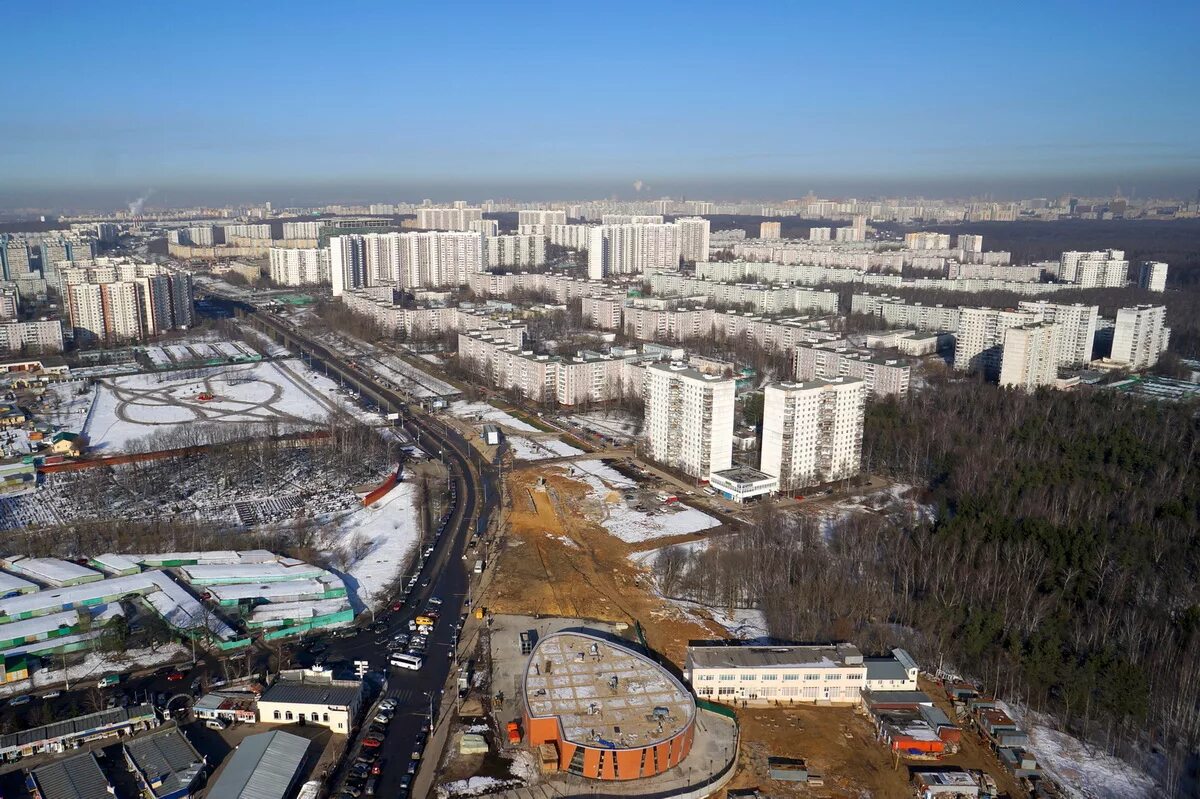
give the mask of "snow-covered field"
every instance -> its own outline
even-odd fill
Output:
[[[55,668],[53,659],[47,659],[46,666],[35,671],[31,679],[0,685],[0,696],[7,696],[63,684],[68,679],[73,682],[94,680],[109,674],[123,672],[138,668],[145,668],[182,660],[186,656],[190,656],[190,649],[180,644],[166,644],[152,652],[148,649],[131,650],[117,653],[88,653],[81,663],[69,667],[65,673],[61,666]]]
[[[642,512],[630,507],[623,497],[623,492],[636,486],[634,481],[622,475],[602,461],[588,460],[573,463],[568,469],[573,470],[574,476],[587,483],[602,515],[597,521],[614,536],[628,543],[636,543],[653,539],[694,533],[720,525],[720,521],[694,508],[678,503],[657,506],[652,511]]]
[[[1071,735],[1053,728],[1049,719],[1043,715],[1027,711],[1023,712],[1009,706],[1008,711],[1013,718],[1021,720],[1030,736],[1030,746],[1044,770],[1054,778],[1070,796],[1079,799],[1147,799],[1160,795],[1160,791],[1151,778],[1126,762],[1090,747]]]
[[[536,428],[485,402],[461,400],[450,404],[449,411],[452,415],[465,420],[481,423],[492,423],[511,430],[526,432],[539,432]]]
[[[575,414],[570,417],[571,421],[586,429],[604,436],[618,440],[626,440],[634,438],[641,432],[642,420],[630,414],[620,411],[594,411],[592,412]]]
[[[506,439],[513,452],[515,458],[528,461],[541,460],[550,458],[583,454],[583,451],[557,439],[553,438],[534,439],[517,436],[508,436]]]
[[[419,532],[415,501],[416,485],[403,482],[372,506],[351,511],[331,519],[321,548],[327,552],[343,546],[352,553],[359,546],[366,554],[349,565],[344,572],[338,572],[344,581],[356,612],[385,600],[387,587],[406,563],[418,540]]]
[[[164,429],[195,423],[253,423],[291,429],[307,428],[320,423],[330,412],[334,402],[329,392],[336,386],[330,380],[309,370],[298,360],[279,361],[215,367],[177,372],[131,375],[103,381],[98,389],[85,431],[94,450],[108,453],[125,451],[134,440]],[[197,399],[202,392],[209,392],[215,398],[208,401]]]

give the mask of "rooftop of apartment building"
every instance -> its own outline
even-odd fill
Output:
[[[647,368],[659,371],[673,373],[679,376],[699,381],[717,383],[723,381],[728,381],[732,382],[732,378],[728,378],[718,375],[710,374],[678,361],[672,361],[665,363],[653,363]]]
[[[783,668],[811,668],[815,667],[834,668],[863,665],[864,659],[860,650],[851,643],[780,646],[709,645],[688,646],[688,660],[693,668],[729,669],[774,667]]]

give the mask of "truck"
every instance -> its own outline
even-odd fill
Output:
[[[112,674],[113,675],[108,675],[100,679],[97,684],[99,688],[106,688],[118,684],[120,681],[120,675]]]
[[[483,573],[484,569],[484,560],[480,559],[475,560],[475,561],[473,570],[475,574],[479,574]]]
[[[520,727],[517,721],[511,721],[506,725],[506,729],[509,743],[514,745],[520,743],[522,736]]]

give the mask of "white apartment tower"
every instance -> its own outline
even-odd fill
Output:
[[[1165,326],[1166,312],[1165,306],[1140,305],[1135,307],[1118,309],[1114,331],[1111,360],[1128,365],[1131,370],[1142,370],[1152,367],[1169,345],[1170,329]]]
[[[476,220],[471,220],[468,224],[468,231],[478,233],[485,237],[494,236],[499,235],[499,221],[492,219],[480,219]]]
[[[832,232],[832,228],[828,227],[812,227],[809,232],[809,242],[828,242],[831,240]]]
[[[1004,331],[1002,361],[998,384],[1031,391],[1040,386],[1053,385],[1057,378],[1060,355],[1060,326],[1053,323],[1044,322],[1035,324],[1009,328]]]
[[[467,232],[415,232],[411,233],[354,234],[330,238],[330,278],[334,297],[348,290],[379,285],[392,285],[404,288],[433,287],[465,284],[469,275],[483,271],[483,240],[479,234]]]
[[[710,221],[701,217],[684,217],[676,220],[675,224],[678,229],[680,256],[683,260],[693,262],[708,261],[710,234]]]
[[[278,285],[297,286],[330,282],[330,250],[323,248],[284,248],[272,247],[269,252],[269,273],[272,281]]]
[[[1094,342],[1098,321],[1099,307],[1079,304],[1062,304],[1050,302],[1046,300],[1032,300],[1020,301],[1018,306],[1020,310],[1034,313],[1044,322],[1053,323],[1059,326],[1059,366],[1066,368],[1083,366],[1092,360]]]
[[[850,377],[838,377],[830,380],[818,379],[803,382],[770,384],[765,388],[763,430],[760,471],[778,478],[781,492],[850,477],[860,472],[865,395],[865,381]]]
[[[1159,292],[1165,291],[1168,268],[1168,263],[1147,261],[1139,264],[1138,275],[1138,285],[1142,288],[1150,291]]]
[[[983,249],[983,236],[975,234],[961,234],[957,236],[956,242],[957,248],[961,250],[965,253],[982,253]]]
[[[1001,355],[1004,338],[1004,331],[1011,327],[1034,324],[1040,320],[1037,314],[1028,311],[965,307],[960,309],[955,351],[954,368],[959,371],[980,371],[992,379],[998,375],[1001,367]]]
[[[1062,253],[1060,261],[1059,278],[1064,282],[1076,284],[1083,288],[1119,288],[1126,284],[1128,269],[1128,263],[1122,250],[1106,250],[1089,252],[1070,251]]]
[[[760,222],[759,239],[777,240],[782,238],[781,227],[781,222],[775,221]]]
[[[732,462],[735,392],[734,379],[704,373],[678,362],[653,364],[647,367],[644,384],[646,445],[647,455],[653,460],[697,478],[707,478],[710,473],[730,469]]]
[[[589,228],[588,257],[588,278],[594,280],[600,280],[613,275],[645,273],[654,270],[677,270],[679,265],[680,245],[677,226],[673,224],[628,224],[606,225]]]

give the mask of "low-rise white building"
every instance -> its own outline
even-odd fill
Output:
[[[778,703],[839,704],[860,704],[867,681],[867,669],[861,652],[853,644],[782,646],[688,646],[684,675],[699,698],[730,704],[742,703],[762,705]]]
[[[338,680],[333,678],[332,672],[311,670],[281,671],[278,678],[261,696],[258,703],[259,722],[267,724],[288,724],[301,723],[329,728],[335,734],[348,735],[353,728],[363,698],[363,684],[357,680]]]

